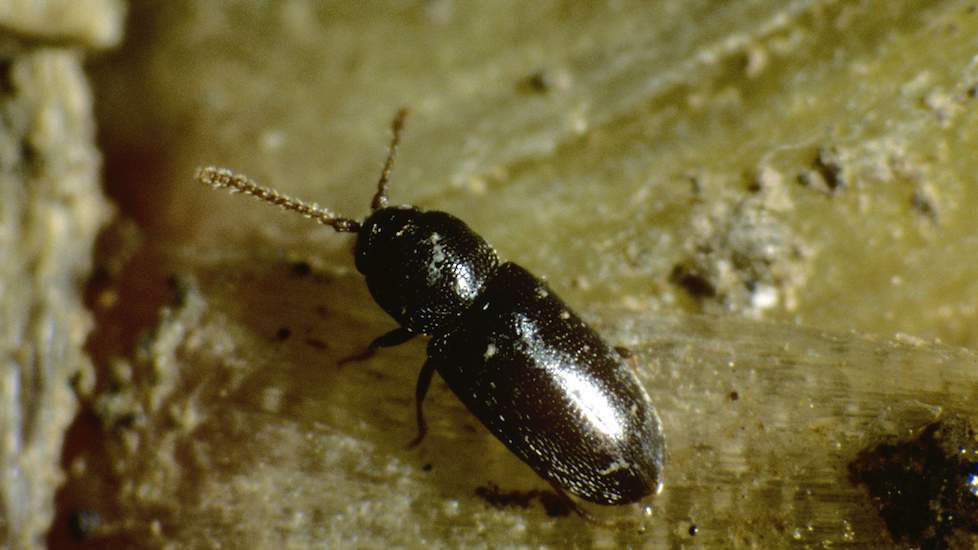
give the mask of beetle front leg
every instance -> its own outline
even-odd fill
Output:
[[[352,362],[358,362],[366,360],[372,357],[380,348],[397,346],[406,342],[413,338],[416,335],[401,326],[378,337],[371,342],[366,349],[344,358],[338,361],[337,367],[341,367]]]
[[[427,431],[427,426],[423,414],[423,402],[436,369],[435,364],[430,358],[424,364],[419,374],[416,387],[416,414],[418,429],[418,435],[408,444],[408,448],[412,448],[419,444],[425,436]]]

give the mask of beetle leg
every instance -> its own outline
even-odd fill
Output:
[[[630,349],[624,346],[614,346],[613,349],[621,358],[626,359],[630,359],[634,357],[635,353]]]
[[[415,334],[401,327],[399,327],[378,337],[371,342],[366,349],[344,358],[338,361],[337,366],[341,367],[349,363],[363,361],[369,359],[376,353],[379,348],[390,347],[396,346],[405,343],[415,336]]]
[[[615,352],[631,366],[633,372],[638,373],[639,371],[639,365],[637,355],[629,348],[622,346],[616,346],[613,348]]]
[[[429,359],[424,364],[417,379],[416,392],[416,413],[418,429],[418,435],[408,444],[408,448],[412,448],[419,444],[427,433],[427,426],[423,414],[423,402],[430,385],[435,369],[435,363]]]
[[[596,517],[586,510],[579,504],[559,485],[552,480],[548,480],[549,484],[563,501],[579,516],[590,523],[601,526],[609,527],[614,525],[614,523],[602,518]]]

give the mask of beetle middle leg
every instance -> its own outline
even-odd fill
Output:
[[[585,509],[577,502],[558,484],[552,480],[548,480],[548,482],[563,502],[580,517],[586,521],[593,524],[606,527],[614,526],[614,523],[602,518],[598,518]]]
[[[418,445],[426,435],[427,427],[423,414],[423,402],[436,369],[435,363],[429,359],[424,364],[419,374],[416,387],[416,413],[418,429],[418,435],[408,443],[408,448],[412,448]]]
[[[621,358],[628,362],[632,369],[637,374],[639,371],[639,365],[637,355],[629,348],[622,346],[614,346],[613,349]]]
[[[372,357],[380,348],[397,346],[406,342],[413,338],[415,334],[401,327],[399,327],[384,334],[378,337],[371,342],[366,349],[341,359],[338,361],[337,366],[341,367],[349,363],[363,361]]]

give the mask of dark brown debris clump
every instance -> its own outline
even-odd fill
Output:
[[[970,547],[967,541],[978,534],[978,431],[973,421],[959,416],[950,416],[927,426],[913,439],[885,442],[863,451],[848,465],[852,482],[865,485],[888,530],[896,541],[911,543],[923,549]]]

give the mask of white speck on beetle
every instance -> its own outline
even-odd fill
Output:
[[[428,265],[427,281],[429,285],[435,285],[442,275],[441,264],[445,261],[446,257],[443,246],[435,243],[439,242],[436,240],[430,240],[434,245],[432,249],[432,255],[431,260]]]
[[[562,310],[559,315],[560,319],[565,320],[569,319],[570,317],[570,313],[566,310]]]
[[[624,469],[628,469],[631,465],[629,463],[621,460],[616,460],[607,466],[609,467],[599,471],[599,475],[608,475],[620,470]]]
[[[536,292],[536,294],[539,299],[543,299],[548,297],[549,295],[548,291],[545,288],[541,287],[537,287]]]
[[[497,350],[496,346],[491,343],[487,345],[483,357],[486,361],[487,360],[492,357],[496,354]],[[493,386],[494,388],[494,383]]]

